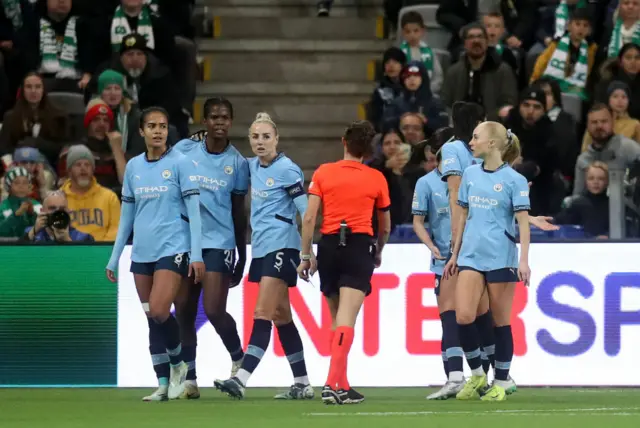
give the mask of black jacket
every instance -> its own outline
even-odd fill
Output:
[[[570,205],[555,216],[554,220],[556,224],[562,224],[579,225],[583,227],[586,235],[592,237],[603,235],[608,236],[609,232],[609,200],[605,190],[602,194],[596,195],[585,191],[583,194],[574,199]]]
[[[594,100],[598,102],[608,103],[607,88],[612,81],[618,80],[628,84],[631,91],[631,95],[629,99],[629,115],[633,118],[640,119],[640,74],[633,76],[626,74],[619,64],[617,58],[609,61],[601,67],[600,74],[601,80],[595,86]]]
[[[385,75],[380,81],[377,87],[373,92],[369,103],[367,107],[367,120],[372,123],[377,131],[380,131],[382,127],[382,120],[385,110],[391,105],[395,98],[401,94],[403,90],[402,84],[399,80],[395,81]]]

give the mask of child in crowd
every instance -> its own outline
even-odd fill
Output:
[[[407,62],[414,61],[419,61],[423,63],[429,75],[431,91],[435,94],[439,94],[443,81],[443,70],[439,61],[433,50],[424,40],[426,32],[424,22],[422,16],[417,12],[411,11],[403,15],[401,19],[401,24],[403,39],[400,48],[406,55]]]
[[[609,232],[609,202],[607,194],[608,182],[608,168],[606,164],[597,160],[587,168],[586,175],[586,189],[581,195],[574,197],[571,201],[554,219],[555,224],[564,224],[579,225],[583,227],[586,235],[592,237],[596,237],[600,239],[607,239]]]
[[[35,224],[36,218],[42,208],[40,203],[36,200],[29,197],[31,190],[31,176],[25,167],[12,167],[6,174],[4,178],[4,186],[10,195],[0,205],[0,237],[7,238],[18,238],[24,235],[26,228]]]
[[[537,60],[530,80],[531,84],[543,76],[552,78],[557,81],[560,86],[562,93],[572,93],[578,95],[585,101],[588,97],[586,92],[587,80],[590,74],[596,57],[597,45],[588,43],[587,39],[591,30],[590,17],[585,9],[576,9],[572,15],[568,27],[568,33],[555,42],[551,43],[540,56]]]
[[[630,88],[626,83],[619,81],[614,81],[609,84],[608,91],[608,104],[613,113],[614,121],[614,134],[623,136],[634,140],[640,144],[640,121],[629,116],[628,110],[630,98]],[[589,132],[585,132],[582,145],[582,152],[586,151],[593,141]]]
[[[509,65],[513,68],[514,72],[518,72],[518,63],[516,58],[512,51],[505,45],[502,42],[506,34],[506,29],[503,17],[501,13],[496,12],[483,15],[483,23],[486,29],[488,38],[488,45],[494,48],[497,54],[501,57],[502,61]]]
[[[31,191],[28,197],[41,201],[47,193],[53,189],[56,180],[55,175],[46,162],[45,158],[38,149],[30,147],[23,147],[15,150],[12,159],[11,167],[22,166],[29,172],[31,179]],[[0,183],[0,200],[4,200],[9,195],[5,186]]]

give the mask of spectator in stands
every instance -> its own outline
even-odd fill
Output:
[[[388,185],[391,202],[391,206],[390,210],[392,231],[398,225],[407,222],[410,215],[412,195],[412,190],[403,176],[404,169],[410,159],[411,147],[406,143],[401,133],[396,129],[391,128],[383,131],[382,142],[382,147],[378,157],[374,159],[370,166],[378,170],[384,175]]]
[[[577,196],[571,199],[567,206],[562,209],[554,218],[554,223],[559,224],[577,225],[582,226],[586,236],[591,237],[597,237],[600,239],[607,239],[609,232],[609,199],[607,195],[608,179],[608,168],[606,164],[600,161],[596,161],[589,165],[586,170],[586,188]]]
[[[403,87],[400,75],[403,67],[406,63],[406,56],[398,47],[391,47],[384,52],[382,61],[383,73],[377,87],[372,94],[371,99],[367,107],[367,120],[372,123],[377,131],[380,131],[382,123],[382,118],[385,110],[402,91]]]
[[[575,170],[574,195],[579,195],[585,190],[585,175],[587,167],[596,161],[601,161],[608,165],[609,170],[624,171],[635,166],[640,160],[640,145],[634,141],[623,136],[613,133],[613,113],[607,105],[597,102],[589,111],[587,119],[587,130],[591,137],[592,143],[585,152],[581,153],[577,160]]]
[[[424,123],[432,132],[447,124],[448,120],[446,113],[439,100],[434,97],[430,89],[429,82],[429,77],[423,63],[418,61],[411,61],[403,68],[402,75],[404,90],[392,103],[385,111],[383,118],[384,126],[388,128],[397,126],[399,120],[402,115],[408,112],[418,113],[424,117]]]
[[[0,237],[5,238],[18,238],[22,236],[26,228],[35,222],[36,218],[42,207],[38,201],[29,197],[31,190],[31,177],[28,171],[22,167],[16,167],[9,170],[3,179],[5,189],[10,195],[0,205]]]
[[[411,11],[402,15],[401,23],[403,39],[400,48],[406,56],[408,62],[413,61],[418,61],[422,62],[429,76],[431,93],[439,94],[443,81],[443,69],[435,53],[425,40],[426,31],[424,21],[419,12]]]
[[[504,39],[506,38],[506,31],[503,17],[499,12],[494,12],[483,15],[483,23],[486,29],[488,38],[488,46],[494,48],[497,54],[501,57],[502,61],[511,66],[514,72],[517,73],[518,69],[518,61],[510,48],[507,47]]]
[[[399,124],[400,131],[402,132],[404,139],[410,145],[414,146],[424,140],[425,140],[425,121],[423,116],[417,113],[407,112],[400,117]]]
[[[618,7],[614,15],[613,20],[605,25],[604,35],[600,44],[600,49],[604,56],[610,58],[614,58],[618,56],[621,49],[626,43],[633,43],[640,46],[640,0],[620,0]]]
[[[123,144],[122,149],[125,153],[126,160],[128,160],[144,152],[146,149],[143,138],[138,131],[141,112],[137,106],[129,98],[125,96],[125,79],[123,75],[113,70],[106,70],[100,74],[98,81],[98,92],[101,98],[111,109],[114,119],[114,127],[113,131],[120,133]]]
[[[68,152],[66,161],[69,171],[69,179],[62,185],[61,189],[67,196],[69,212],[71,219],[71,225],[81,232],[89,234],[97,241],[115,241],[120,217],[120,203],[116,194],[112,191],[100,185],[94,176],[95,162],[92,154],[86,146],[72,146]]]
[[[25,76],[14,108],[5,114],[2,128],[0,132],[0,154],[11,154],[18,147],[35,147],[43,154],[51,165],[56,165],[58,156],[67,138],[68,120],[67,115],[52,104],[47,96],[42,78],[37,73],[30,73]]]
[[[527,49],[532,42],[537,18],[536,4],[534,0],[442,0],[436,15],[437,22],[453,34],[449,46],[454,62],[459,56],[461,46],[466,38],[462,31],[464,27],[479,20],[486,14],[499,11],[505,19],[507,34],[505,41],[508,47],[514,49]]]
[[[123,150],[122,135],[116,131],[111,131],[114,119],[113,112],[105,102],[100,99],[94,99],[88,104],[85,116],[84,123],[88,135],[76,149],[83,152],[83,157],[90,157],[95,160],[94,174],[99,184],[113,190],[119,190],[122,182],[126,163],[125,155]],[[66,161],[69,148],[62,151],[58,165],[58,174],[61,180],[68,178],[68,169]]]
[[[607,103],[609,98],[608,89],[612,81],[620,81],[625,83],[630,87],[629,108],[629,115],[633,118],[640,119],[640,45],[632,43],[627,43],[621,48],[617,57],[609,59],[601,68],[600,73],[601,81],[595,86],[595,101],[600,102]]]
[[[455,102],[460,101],[474,102],[483,106],[487,112],[487,120],[496,120],[500,117],[505,117],[517,100],[517,86],[515,76],[510,66],[502,62],[494,50],[488,51],[487,42],[488,36],[485,28],[480,24],[470,24],[463,29],[462,34],[464,41],[465,54],[462,59],[450,67],[445,76],[445,80],[442,91],[442,99],[447,107],[451,108]]]
[[[416,183],[421,177],[430,172],[437,167],[436,153],[433,152],[433,147],[440,147],[446,142],[453,137],[453,128],[448,127],[444,127],[439,129],[427,140],[421,142],[413,147],[412,155],[404,171],[404,178],[408,181],[410,189],[415,190]]]
[[[548,5],[542,8],[538,27],[535,34],[535,43],[526,55],[534,60],[539,55],[555,40],[561,39],[565,34],[568,29],[569,19],[577,9],[587,9],[587,0],[560,0],[559,4],[555,5]]]
[[[14,102],[13,96],[18,88],[22,72],[15,45],[17,32],[20,30],[23,24],[23,8],[29,7],[26,0],[5,0],[0,3],[0,115],[4,115],[7,110],[10,109]]]
[[[14,150],[13,158],[13,163],[12,167],[22,167],[26,169],[29,174],[30,179],[31,191],[29,197],[36,200],[42,200],[46,194],[54,188],[56,182],[54,173],[46,162],[44,157],[37,149],[30,147],[25,147]],[[3,183],[0,183],[0,200],[4,200],[8,195],[6,188]]]
[[[532,182],[530,197],[532,215],[549,215],[558,211],[565,194],[563,185],[555,173],[559,167],[555,144],[553,140],[553,125],[546,113],[546,96],[543,90],[537,86],[532,86],[523,90],[520,96],[519,107],[511,110],[505,122],[505,126],[510,129],[518,136],[521,146],[522,163],[515,168]]]
[[[596,57],[597,45],[588,43],[587,38],[591,28],[590,17],[586,9],[576,9],[570,19],[568,26],[568,33],[558,40],[551,43],[537,59],[531,78],[531,83],[544,76],[553,78],[558,81],[562,93],[570,93],[578,95],[584,100],[588,99],[587,90],[587,81],[592,70]]]
[[[28,70],[38,70],[43,76],[50,91],[77,91],[83,89],[89,81],[99,59],[94,56],[95,42],[95,37],[88,21],[78,16],[73,9],[71,0],[39,0],[34,13],[25,13],[24,24],[19,34],[18,48],[24,57],[23,61]]]
[[[558,167],[563,176],[568,183],[572,183],[576,160],[579,153],[577,124],[572,115],[563,110],[562,100],[560,87],[557,81],[551,78],[545,77],[535,82],[534,85],[538,86],[544,91],[546,98],[546,107],[547,115],[553,124],[553,139],[558,161]]]
[[[91,235],[78,231],[65,221],[58,221],[51,224],[50,220],[52,216],[58,216],[59,211],[68,214],[68,202],[64,192],[59,190],[50,193],[44,198],[42,209],[38,215],[33,226],[26,229],[24,239],[34,242],[55,242],[59,243],[74,242],[95,242]]]
[[[127,85],[125,90],[129,97],[138,105],[141,110],[154,106],[160,106],[166,109],[170,115],[170,123],[177,128],[179,136],[184,139],[188,134],[188,119],[182,111],[179,102],[178,87],[174,84],[174,80],[170,70],[161,64],[155,56],[148,50],[145,38],[138,34],[131,34],[123,39],[120,51],[120,56],[99,66],[92,81],[88,85],[84,98],[88,101],[94,95],[98,95],[98,77],[104,70],[111,69],[125,75]]]
[[[628,111],[630,93],[630,89],[626,83],[617,81],[610,83],[608,90],[609,96],[608,105],[613,113],[613,121],[614,119],[613,130],[614,134],[628,138],[640,143],[640,121],[629,116]],[[591,136],[587,130],[583,138],[581,151],[585,153],[592,142]]]

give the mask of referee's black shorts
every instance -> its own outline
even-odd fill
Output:
[[[365,234],[352,234],[347,237],[347,245],[343,247],[339,246],[339,234],[323,235],[318,245],[317,261],[322,293],[328,297],[338,295],[341,287],[348,287],[362,291],[368,296],[371,292],[371,278],[375,267],[374,263],[375,249],[372,236]]]

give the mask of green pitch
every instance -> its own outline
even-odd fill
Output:
[[[259,428],[331,428],[364,427],[368,428],[441,427],[503,427],[507,425],[519,428],[636,428],[640,427],[640,389],[521,389],[504,403],[460,402],[453,400],[438,402],[427,402],[424,398],[430,390],[414,388],[385,388],[360,390],[367,398],[361,405],[326,406],[321,403],[318,390],[314,401],[275,401],[271,398],[277,390],[269,389],[249,389],[244,401],[234,401],[211,388],[202,388],[200,400],[153,403],[143,403],[140,397],[152,391],[145,389],[0,389],[0,428],[100,428],[104,427],[125,428],[166,427],[183,428],[236,427]]]

